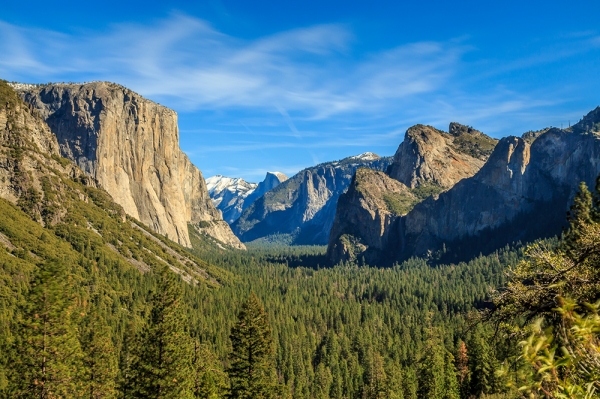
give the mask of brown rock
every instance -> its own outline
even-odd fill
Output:
[[[450,188],[459,181],[475,174],[483,165],[489,154],[497,141],[473,129],[453,122],[450,126],[452,134],[441,131],[430,126],[420,125],[413,126],[407,130],[404,141],[400,145],[394,157],[394,161],[387,172],[389,176],[403,183],[409,187],[414,188],[424,183],[434,184],[444,188]]]

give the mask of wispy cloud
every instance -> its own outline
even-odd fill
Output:
[[[147,26],[127,24],[113,26],[108,32],[90,32],[78,36],[17,27],[6,23],[0,23],[1,50],[3,54],[0,69],[1,75],[34,77],[42,81],[81,77],[119,81],[148,96],[169,98],[187,109],[226,107],[250,107],[278,109],[293,132],[296,128],[288,113],[292,111],[305,119],[322,119],[332,115],[350,112],[369,112],[387,106],[386,101],[436,90],[446,83],[467,48],[453,43],[418,43],[406,45],[356,60],[350,55],[353,36],[344,25],[321,25],[289,31],[251,41],[241,40],[218,32],[207,22],[176,13],[169,18]]]
[[[275,162],[275,152],[289,158],[294,151],[303,150],[308,162],[347,155],[371,150],[375,147],[392,153],[401,141],[405,130],[412,124],[423,123],[445,128],[450,121],[467,123],[495,136],[514,134],[572,118],[567,109],[560,106],[573,98],[585,83],[576,83],[570,89],[563,83],[545,84],[534,89],[528,86],[527,77],[547,72],[541,66],[598,53],[600,46],[598,32],[576,32],[555,38],[534,52],[512,57],[499,55],[499,59],[487,58],[464,37],[435,42],[400,43],[395,47],[366,53],[359,51],[351,26],[340,24],[323,24],[252,39],[233,37],[215,29],[209,22],[179,13],[174,13],[166,18],[143,24],[116,24],[102,30],[69,33],[22,27],[0,21],[0,78],[28,82],[109,80],[117,82],[188,115],[199,113],[208,118],[183,126],[184,147],[195,161],[228,165],[245,162],[243,154],[259,151],[266,165],[281,165],[250,170],[240,167],[230,172],[254,176],[273,169],[291,173],[295,167]],[[238,153],[235,159],[226,159],[223,153]],[[583,113],[579,104],[575,115]],[[520,75],[520,86],[513,84]],[[230,170],[224,166],[218,173]]]

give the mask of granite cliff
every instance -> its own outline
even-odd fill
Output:
[[[529,132],[522,137],[506,137],[497,144],[486,163],[473,176],[462,179],[447,190],[419,202],[406,214],[397,216],[380,235],[385,242],[365,228],[365,221],[355,225],[353,238],[341,237],[345,234],[352,235],[351,227],[341,230],[334,226],[328,250],[329,259],[332,263],[371,254],[368,260],[373,264],[387,264],[414,256],[430,256],[455,262],[482,253],[490,252],[509,243],[523,242],[559,234],[565,223],[565,214],[582,180],[592,188],[600,171],[600,107],[592,111],[577,124],[568,129],[549,128],[536,132]],[[338,213],[342,217],[361,205],[355,201],[349,202],[340,198]],[[408,182],[419,181],[419,176],[425,175],[434,180],[437,173],[408,174],[397,169],[397,176],[410,176]],[[353,244],[344,246],[344,240]],[[369,225],[379,223],[369,220]],[[356,226],[364,226],[357,231]],[[367,250],[374,246],[374,251]]]
[[[94,268],[94,281],[99,284],[110,279],[96,277],[108,271],[123,278],[134,268],[143,273],[166,266],[181,276],[183,280],[192,285],[204,284],[217,287],[223,271],[193,256],[184,248],[151,231],[141,223],[127,216],[122,207],[114,202],[107,192],[95,186],[95,180],[88,176],[73,162],[60,156],[59,142],[38,110],[22,101],[14,90],[5,82],[0,79],[0,258],[0,263],[6,270],[5,277],[15,274],[21,282],[28,282],[32,269],[47,261],[59,260],[76,272],[83,272],[89,277],[87,266]]]
[[[385,170],[390,164],[391,158],[387,157],[383,158],[371,153],[367,153],[356,156],[349,157],[339,161],[324,163],[301,171],[273,189],[267,192],[243,212],[240,218],[232,224],[232,228],[238,237],[245,242],[274,235],[283,235],[288,237],[288,243],[299,244],[326,244],[334,219],[337,200],[342,193],[347,190],[355,171],[361,167],[380,170]]]
[[[424,125],[417,125],[408,129],[404,139],[394,156],[394,160],[387,172],[389,176],[403,183],[409,187],[414,188],[425,183],[443,188],[452,187],[457,181],[473,175],[481,168],[493,149],[497,141],[472,128],[452,122],[449,127],[449,133]]]
[[[537,238],[558,235],[565,224],[565,214],[581,182],[593,187],[600,170],[600,113],[597,108],[594,112],[597,120],[588,127],[584,124],[594,118],[590,114],[583,122],[569,129],[549,129],[530,143],[520,137],[507,137],[500,142],[484,167],[473,177],[462,181],[436,199],[430,199],[416,206],[400,223],[398,233],[403,240],[397,248],[399,258],[443,250],[456,257],[473,255],[473,248],[478,252],[489,252],[506,244],[519,241],[526,242]]]
[[[390,237],[400,216],[404,215],[418,201],[418,197],[404,184],[388,176],[383,172],[359,167],[353,178],[348,191],[340,196],[337,205],[337,210],[330,235],[337,238],[329,245],[327,255],[328,259],[345,260],[363,260],[370,264],[385,257],[385,252],[391,243]]]
[[[61,155],[75,162],[86,174],[90,176],[122,206],[126,213],[146,224],[155,231],[189,247],[188,223],[226,244],[239,248],[244,248],[211,202],[202,174],[179,148],[179,137],[176,113],[141,96],[119,85],[105,82],[96,82],[85,84],[59,84],[20,88],[19,93],[23,100],[39,112],[58,140]]]
[[[395,256],[390,256],[390,248],[394,248],[399,244],[398,223],[415,205],[429,197],[435,197],[463,179],[473,176],[483,166],[498,141],[470,127],[453,122],[449,127],[449,133],[424,125],[415,125],[407,130],[404,140],[400,145],[386,173],[374,173],[362,170],[357,171],[348,192],[340,197],[328,245],[327,257],[332,264],[344,260],[354,260],[364,258],[367,263],[390,263]]]

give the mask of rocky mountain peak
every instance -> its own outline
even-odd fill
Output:
[[[374,153],[370,152],[366,152],[355,156],[348,157],[347,159],[353,159],[365,161],[371,161],[376,160],[381,158],[380,156]]]
[[[403,183],[412,189],[425,183],[434,184],[443,188],[450,188],[460,180],[474,175],[483,165],[497,141],[472,128],[453,122],[450,126],[453,135],[430,126],[418,124],[408,129],[394,157],[394,161],[387,172],[389,176]]]
[[[333,263],[341,260],[354,261],[360,256],[368,262],[379,259],[383,256],[382,252],[390,240],[390,235],[394,234],[392,226],[397,222],[398,217],[407,213],[418,199],[407,186],[380,171],[364,168],[357,169],[347,192],[341,195],[338,201],[334,222],[331,231],[327,254],[327,258]]]
[[[476,136],[483,135],[483,133],[478,130],[477,130],[470,126],[460,124],[460,123],[455,122],[451,122],[449,125],[449,133],[454,136],[457,137],[463,135],[463,134],[467,134]]]
[[[244,209],[248,208],[254,201],[283,182],[287,180],[287,176],[280,172],[267,172],[264,180],[260,183],[250,183],[240,178],[232,178],[219,175],[211,177],[206,180],[208,191],[213,203],[222,214],[224,220],[230,224],[239,218]]]
[[[265,178],[259,185],[256,189],[260,192],[261,190],[263,194],[268,191],[274,188],[288,179],[286,175],[280,172],[267,172]]]

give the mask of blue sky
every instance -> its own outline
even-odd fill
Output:
[[[513,1],[493,2],[471,1],[372,2],[358,1],[252,1],[146,2],[120,1],[57,3],[29,1],[26,6],[14,1],[0,6],[0,79],[27,82],[110,80],[121,84],[178,112],[182,148],[207,177],[219,174],[260,182],[267,171],[281,171],[290,175],[307,166],[369,151],[392,156],[409,126],[420,122],[446,130],[451,120],[471,125],[495,137],[521,134],[527,130],[572,123],[600,104],[600,1]]]

